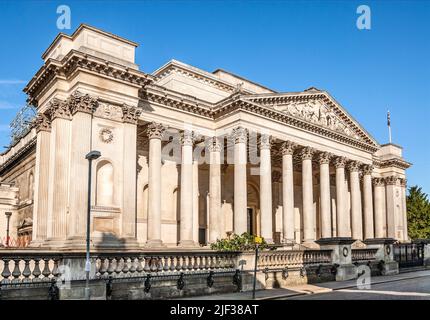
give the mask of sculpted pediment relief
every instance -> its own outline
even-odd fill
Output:
[[[275,110],[283,112],[291,116],[296,117],[309,122],[323,126],[337,132],[345,134],[357,140],[362,140],[362,138],[334,112],[333,108],[329,107],[325,102],[317,99],[304,101],[292,101],[275,105],[273,107]]]
[[[99,105],[94,114],[95,116],[103,118],[117,121],[121,121],[122,119],[122,115],[123,115],[121,107],[119,106],[114,105],[106,103],[99,103]]]

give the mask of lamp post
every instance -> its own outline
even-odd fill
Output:
[[[6,247],[9,247],[10,233],[9,235],[10,224],[10,220],[12,213],[13,212],[5,212],[5,215],[7,220],[6,237]]]
[[[85,271],[86,275],[85,298],[86,300],[90,300],[89,276],[91,268],[90,255],[90,226],[91,220],[90,222],[91,200],[91,188],[92,166],[92,161],[98,159],[102,154],[98,151],[93,150],[87,154],[85,158],[87,159],[89,164],[88,171],[88,188],[87,211],[87,219],[86,242],[86,258]]]

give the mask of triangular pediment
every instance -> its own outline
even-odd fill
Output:
[[[297,93],[291,93],[268,95],[250,95],[242,97],[247,100],[268,107],[292,117],[308,122],[347,136],[355,140],[375,146],[379,146],[375,139],[354,119],[346,111],[343,107],[326,92],[315,89]]]

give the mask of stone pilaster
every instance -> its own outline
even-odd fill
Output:
[[[161,140],[165,130],[165,127],[161,124],[152,122],[147,128],[147,132],[149,140],[149,157],[148,198],[148,230],[147,235],[148,233],[147,247],[158,247],[163,245],[161,238]]]
[[[392,238],[398,239],[399,237],[396,231],[398,226],[397,224],[398,220],[398,215],[400,214],[399,210],[400,206],[397,206],[399,198],[399,191],[397,185],[398,176],[393,175],[385,178],[386,186],[386,206],[387,228],[387,237]]]
[[[400,192],[401,198],[402,223],[403,229],[403,238],[402,240],[406,241],[409,239],[408,234],[408,228],[407,213],[406,200],[406,196],[407,180],[405,179],[400,179],[401,193]],[[430,247],[430,246],[426,246],[429,247]]]
[[[47,218],[48,206],[48,180],[50,164],[49,162],[50,158],[50,142],[51,122],[48,116],[44,114],[38,114],[36,118],[37,144],[36,142],[36,156],[34,190],[34,205],[33,228],[32,245],[38,245],[47,238],[47,226],[48,222]]]
[[[261,223],[261,236],[269,243],[273,243],[273,229],[272,206],[272,193],[271,160],[271,137],[267,135],[262,135],[260,139],[260,201]]]
[[[234,233],[239,235],[247,231],[247,130],[242,127],[238,127],[233,130],[233,136],[235,144],[234,147]]]
[[[48,110],[51,120],[50,152],[49,165],[48,200],[47,239],[53,242],[66,240],[67,235],[67,221],[68,205],[69,183],[69,167],[71,114],[68,105],[65,101],[61,101],[54,98],[50,103]]]
[[[293,165],[293,153],[296,146],[292,141],[287,141],[282,144],[281,148],[282,158],[282,178],[283,220],[283,238],[284,243],[289,244],[294,243],[295,239],[295,229],[294,206],[294,196]]]

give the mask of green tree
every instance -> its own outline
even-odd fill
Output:
[[[417,186],[413,186],[409,188],[409,193],[406,200],[407,208],[408,229],[408,233],[411,239],[419,239],[430,238],[430,202],[426,193],[422,192],[421,188]]]

